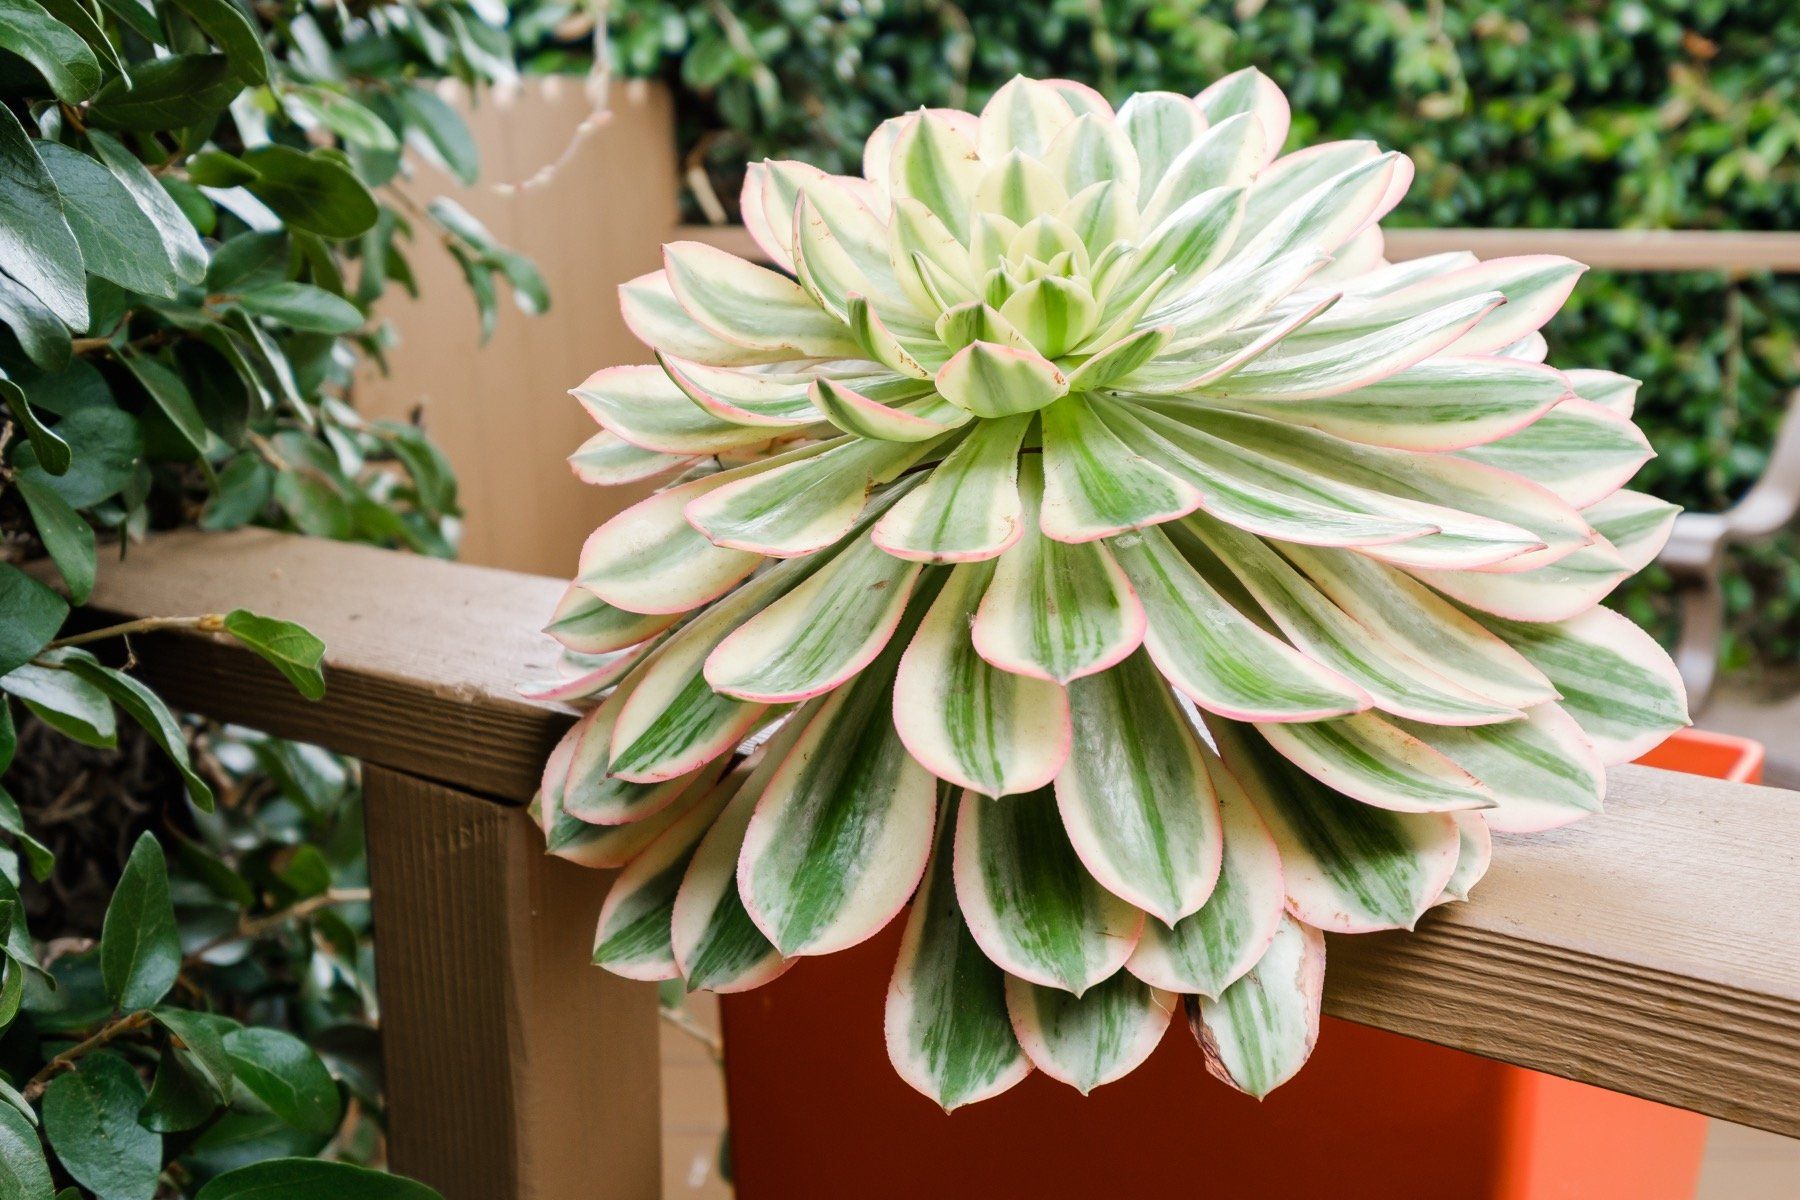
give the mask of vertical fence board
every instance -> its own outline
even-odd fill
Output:
[[[400,336],[385,377],[372,370],[358,382],[356,405],[368,415],[404,420],[421,407],[425,425],[455,467],[467,516],[461,558],[477,564],[568,577],[585,534],[627,502],[626,489],[605,491],[579,483],[562,462],[596,427],[567,392],[597,368],[648,359],[619,317],[617,285],[660,266],[660,247],[675,223],[677,182],[671,104],[666,90],[639,83],[613,86],[607,122],[579,143],[549,184],[502,196],[492,185],[518,182],[558,159],[593,106],[578,78],[527,79],[515,92],[483,95],[475,105],[455,94],[482,154],[482,180],[471,188],[422,163],[406,191],[422,205],[439,194],[451,197],[487,225],[497,238],[535,260],[551,291],[551,311],[535,318],[517,311],[503,282],[498,328],[489,343],[480,346],[476,308],[459,270],[424,219],[417,219],[410,257],[422,295],[389,297],[380,310]]]
[[[608,975],[588,964],[590,936],[609,877],[543,855],[541,836],[524,812],[396,772],[372,767],[365,769],[367,830],[374,900],[392,1165],[455,1200],[640,1200],[661,1196],[656,989]]]

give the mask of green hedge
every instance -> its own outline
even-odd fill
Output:
[[[1097,84],[1114,99],[1148,87],[1190,92],[1238,66],[1258,65],[1287,90],[1296,111],[1291,146],[1327,138],[1370,137],[1413,155],[1420,178],[1394,220],[1397,225],[1800,229],[1800,10],[1786,0],[1717,0],[1695,3],[1345,3],[1326,5],[1190,0],[980,0],[976,2],[768,0],[690,5],[657,0],[625,0],[614,7],[613,51],[627,74],[667,76],[678,89],[683,154],[704,167],[719,201],[730,210],[745,161],[796,156],[833,170],[856,170],[862,137],[882,117],[921,105],[973,106],[1014,73],[1069,76]],[[1800,279],[1593,274],[1549,331],[1556,361],[1622,370],[1645,380],[1639,418],[1662,456],[1641,476],[1642,486],[1696,509],[1719,509],[1760,472],[1786,393],[1800,383]],[[1736,634],[1731,663],[1791,661],[1800,649],[1800,572],[1792,539],[1738,557],[1728,584]],[[1664,627],[1664,581],[1653,571],[1621,598],[1633,615]]]

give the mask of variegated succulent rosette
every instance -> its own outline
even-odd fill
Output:
[[[1491,834],[1547,830],[1600,810],[1607,766],[1635,757],[1687,720],[1679,677],[1654,641],[1599,601],[1660,548],[1675,509],[1622,486],[1652,453],[1630,418],[1636,383],[1605,371],[1550,368],[1540,330],[1583,270],[1562,257],[1385,259],[1379,222],[1409,187],[1410,161],[1363,141],[1328,143],[1282,156],[1289,106],[1266,77],[1245,70],[1193,97],[1148,92],[1114,109],[1079,83],[1014,79],[978,115],[930,109],[886,121],[868,142],[861,179],[778,161],[750,168],[743,219],[772,268],[690,241],[665,247],[665,268],[622,287],[624,316],[657,363],[601,370],[574,391],[602,428],[570,461],[593,484],[671,481],[594,532],[553,624],[571,674],[537,695],[598,699],[550,757],[537,807],[553,854],[621,871],[601,914],[594,961],[622,975],[732,992],[771,980],[799,958],[852,947],[907,913],[887,1005],[886,1040],[900,1075],[946,1108],[1001,1093],[1035,1067],[1084,1091],[1130,1072],[1161,1039],[1180,999],[1215,1075],[1260,1097],[1299,1069],[1317,1036],[1326,933],[1411,928],[1432,905],[1465,897],[1488,865]]]

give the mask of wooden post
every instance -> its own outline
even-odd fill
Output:
[[[366,823],[373,890],[392,1166],[456,1200],[651,1200],[661,1195],[656,988],[615,978],[589,964],[591,933],[611,873],[588,871],[544,855],[541,834],[523,811],[395,771],[365,767]]]

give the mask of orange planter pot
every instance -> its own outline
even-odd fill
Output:
[[[1001,1097],[946,1115],[894,1075],[883,1045],[883,1001],[903,922],[895,921],[879,936],[849,952],[806,961],[769,986],[722,1000],[733,1160],[740,1200],[988,1200],[1203,1195],[1213,1200],[1267,1200],[1319,1196],[1349,1200],[1690,1200],[1706,1140],[1704,1117],[1326,1017],[1315,1055],[1298,1077],[1259,1104],[1207,1076],[1198,1047],[1178,1020],[1151,1059],[1133,1074],[1086,1097],[1037,1073]],[[1762,747],[1744,739],[1686,730],[1640,760],[1667,769],[1753,783],[1761,777]]]

